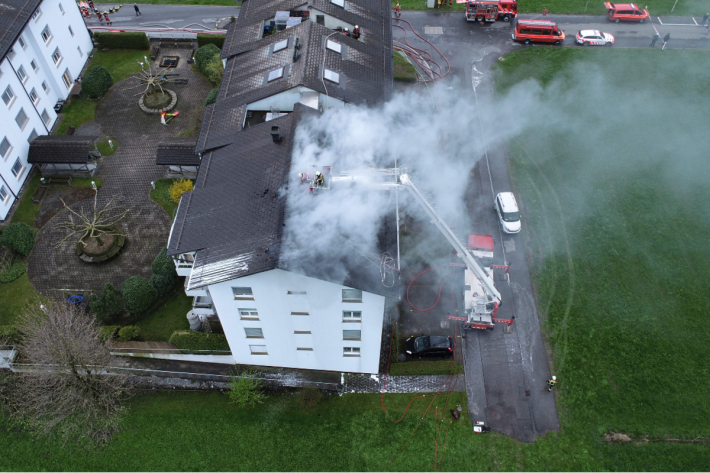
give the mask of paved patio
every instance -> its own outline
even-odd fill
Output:
[[[198,125],[203,113],[202,103],[212,86],[201,76],[192,72],[187,61],[190,49],[161,50],[161,54],[154,63],[154,70],[166,71],[156,66],[162,55],[180,56],[178,67],[169,71],[179,73],[181,78],[188,78],[188,85],[169,85],[178,95],[177,109],[181,114],[164,127],[157,115],[148,115],[140,111],[136,94],[140,89],[126,89],[138,81],[130,77],[113,85],[109,93],[97,104],[96,121],[103,132],[119,144],[117,151],[112,155],[100,159],[96,175],[104,181],[98,197],[100,206],[115,196],[116,202],[131,209],[127,218],[117,226],[127,234],[128,243],[120,257],[103,264],[85,264],[76,255],[73,243],[67,242],[55,248],[65,234],[55,228],[57,223],[67,218],[69,212],[65,209],[50,219],[37,233],[34,249],[28,261],[28,273],[33,286],[44,295],[51,295],[58,289],[100,290],[107,281],[118,287],[129,277],[139,274],[149,279],[151,263],[161,248],[167,244],[171,221],[163,209],[150,199],[151,182],[160,179],[165,171],[154,164],[158,141],[165,138],[176,137]],[[93,203],[93,198],[72,204],[71,209],[89,208]],[[77,133],[86,133],[80,128]]]

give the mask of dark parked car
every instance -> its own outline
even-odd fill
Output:
[[[427,356],[452,356],[454,346],[452,337],[440,336],[429,336],[423,335],[416,337],[409,337],[405,342],[405,348],[408,355],[419,358]]]

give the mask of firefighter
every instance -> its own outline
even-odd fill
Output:
[[[557,382],[556,380],[556,376],[553,375],[550,380],[547,381],[548,387],[548,392],[552,391],[552,388],[556,386]]]
[[[351,36],[351,35],[348,28],[344,28],[343,34],[349,37]]]
[[[352,37],[357,40],[359,41],[360,37],[360,30],[358,25],[355,25],[355,27],[352,33]]]
[[[104,17],[107,24],[107,25],[111,25],[112,23],[107,13],[104,13]]]
[[[305,182],[306,181],[306,177],[305,173],[300,172],[298,175],[299,178],[301,183]]]
[[[395,10],[395,15],[397,18],[401,17],[401,7],[399,1],[400,0],[397,0]]]
[[[315,175],[315,180],[314,182],[316,187],[320,186],[324,186],[325,183],[324,178],[321,172],[319,171],[317,171]]]

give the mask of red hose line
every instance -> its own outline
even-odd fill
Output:
[[[430,307],[426,309],[422,309],[414,306],[409,299],[409,291],[411,286],[416,279],[423,274],[436,269],[440,268],[444,266],[450,265],[453,263],[447,263],[434,268],[423,271],[416,275],[410,282],[407,288],[406,295],[407,301],[411,307],[415,310],[420,311],[428,311],[433,309],[438,303],[441,297],[441,292],[443,288],[444,283],[450,278],[455,275],[455,273],[450,275],[442,281],[439,290],[437,299],[435,303]]]

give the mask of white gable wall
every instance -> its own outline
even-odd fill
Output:
[[[278,269],[268,271],[209,286],[209,291],[236,363],[244,364],[348,372],[375,373],[379,371],[380,346],[382,334],[385,297],[363,291],[362,303],[350,303],[341,301],[344,286]],[[231,287],[251,287],[254,297],[253,301],[235,300]],[[362,311],[362,322],[343,322],[343,311]],[[239,308],[257,309],[259,320],[247,320],[240,317]],[[343,340],[343,330],[361,330],[361,340]],[[244,328],[261,328],[265,338],[247,338]],[[265,345],[268,353],[264,355],[251,353],[250,345]],[[360,347],[360,356],[344,356],[344,347]],[[305,295],[289,295],[288,291],[306,291]],[[307,312],[309,315],[291,315],[293,312]],[[313,351],[298,350],[297,348],[312,348]],[[310,331],[311,335],[296,333]]]

